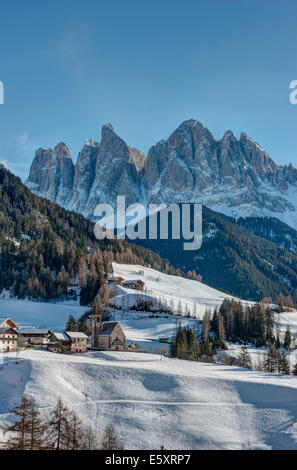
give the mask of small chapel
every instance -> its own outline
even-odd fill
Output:
[[[100,312],[92,312],[92,331],[91,344],[93,348],[97,348],[103,350],[125,350],[125,346],[126,340],[124,332],[119,322],[115,321],[104,321],[104,310],[100,310]]]

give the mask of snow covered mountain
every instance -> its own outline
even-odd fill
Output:
[[[276,217],[296,229],[297,225],[297,171],[292,165],[278,166],[261,147],[243,132],[238,141],[231,131],[227,131],[221,140],[215,140],[211,132],[197,120],[192,119],[182,123],[167,140],[160,141],[149,150],[147,157],[140,151],[127,145],[115,132],[111,125],[107,124],[102,127],[101,143],[87,140],[74,166],[67,146],[61,142],[53,149],[37,149],[26,184],[35,193],[58,203],[68,209],[78,211],[89,218],[93,218],[96,205],[103,202],[114,204],[118,195],[125,195],[128,203],[137,202],[147,203],[200,202],[212,209],[234,217],[263,216]]]

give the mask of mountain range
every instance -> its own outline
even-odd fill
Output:
[[[208,129],[196,120],[192,119],[182,123],[170,136],[167,140],[162,140],[151,147],[147,155],[125,143],[116,133],[111,124],[103,124],[100,142],[88,139],[79,154],[75,164],[66,143],[58,143],[54,149],[37,149],[26,184],[36,194],[47,198],[70,210],[80,213],[93,220],[95,207],[100,203],[109,203],[115,206],[117,195],[124,195],[128,204],[135,202],[147,203],[175,203],[198,202],[213,210],[235,218],[258,217],[275,217],[295,229],[297,228],[297,171],[292,165],[278,166],[261,147],[243,132],[237,140],[231,131],[227,131],[220,140],[216,140]]]

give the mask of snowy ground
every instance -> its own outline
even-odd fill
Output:
[[[158,342],[160,338],[170,338],[174,335],[179,324],[183,327],[188,326],[192,328],[198,328],[197,320],[185,317],[181,317],[177,315],[161,314],[152,314],[148,312],[139,312],[132,310],[123,313],[119,310],[113,309],[112,314],[114,319],[120,322],[126,336],[126,342],[128,346],[131,342],[136,342],[141,346],[142,350],[149,352],[166,352],[168,348],[166,344]]]
[[[206,308],[214,309],[215,307],[219,307],[225,298],[231,299],[232,297],[222,292],[208,286],[200,282],[180,277],[168,275],[155,270],[138,265],[129,265],[113,263],[114,276],[120,276],[126,280],[140,279],[145,282],[146,293],[144,295],[142,292],[120,287],[119,294],[115,299],[115,305],[122,306],[134,305],[137,297],[147,296],[162,300],[166,299],[168,306],[172,301],[174,305],[175,312],[180,301],[184,312],[186,306],[194,317],[195,303],[197,312],[196,317],[202,319]]]
[[[0,368],[0,423],[10,419],[8,411],[25,393],[35,397],[43,415],[47,417],[59,396],[67,405],[78,413],[85,424],[91,424],[99,431],[110,422],[114,423],[128,449],[159,449],[162,444],[167,449],[297,449],[297,378],[293,376],[279,376],[244,370],[239,368],[170,359],[160,360],[158,355],[112,352],[76,356],[58,355],[44,351],[24,351],[17,364],[12,353],[3,355],[4,362]]]
[[[81,306],[65,303],[50,303],[34,302],[22,300],[6,298],[0,298],[0,317],[11,317],[19,326],[22,325],[40,327],[47,327],[54,331],[63,331],[69,316],[71,314],[77,319],[83,314],[87,307],[79,307]]]

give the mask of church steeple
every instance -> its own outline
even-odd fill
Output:
[[[100,331],[102,328],[103,321],[102,320],[103,316],[102,312],[92,312],[92,337],[91,341],[92,347],[98,347],[98,335]]]

